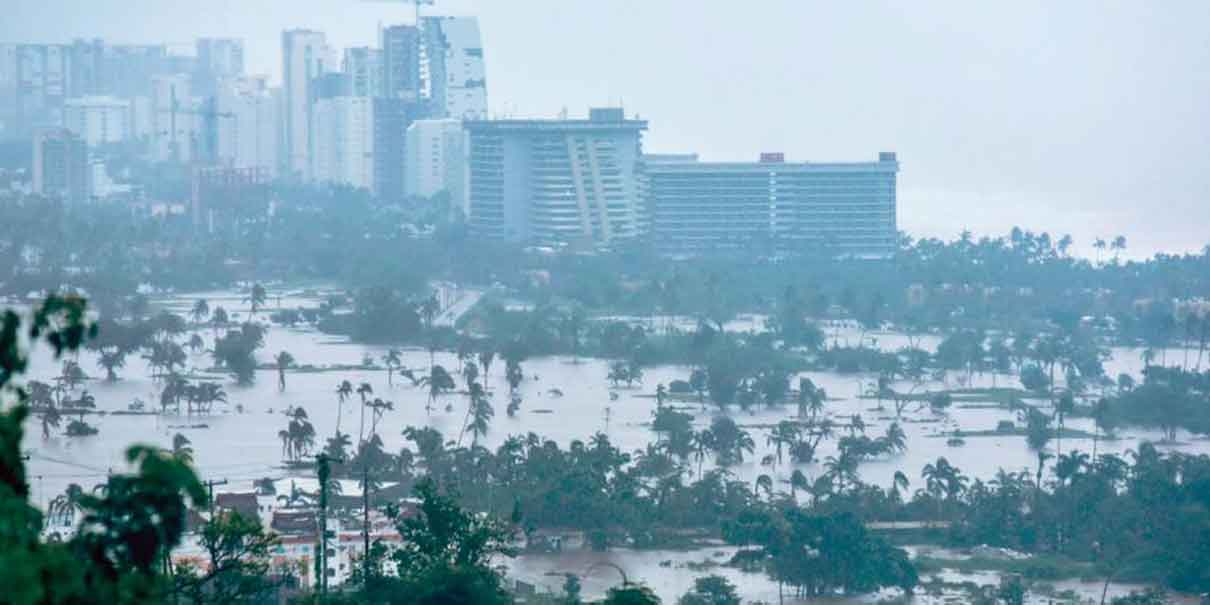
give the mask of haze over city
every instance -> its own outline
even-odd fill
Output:
[[[718,0],[9,0],[0,11],[0,605],[1210,605],[1210,2],[1041,2]]]
[[[900,154],[900,227],[913,236],[955,237],[964,227],[980,235],[1004,235],[1007,225],[1074,235],[1078,252],[1091,256],[1094,238],[1127,235],[1130,257],[1199,250],[1208,243],[1204,227],[1210,219],[1210,36],[1204,35],[1210,8],[1205,2],[1019,2],[997,5],[958,2],[892,3],[840,3],[769,0],[745,6],[734,2],[443,1],[425,10],[434,14],[476,14],[482,24],[491,115],[550,116],[565,108],[578,115],[585,107],[619,103],[652,122],[645,148],[658,153],[698,153],[711,160],[752,160],[762,151],[785,151],[790,159],[806,161],[862,160],[878,149]],[[246,41],[247,71],[281,78],[280,31],[291,27],[323,30],[336,48],[371,43],[378,24],[409,21],[412,7],[400,3],[324,0],[239,2],[235,1],[133,0],[88,2],[15,0],[0,24],[0,39],[24,41],[101,37],[118,42],[177,42],[189,48],[198,35],[241,37]]]

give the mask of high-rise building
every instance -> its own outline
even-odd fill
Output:
[[[875,162],[835,163],[787,163],[782,154],[763,154],[760,162],[699,162],[696,156],[646,156],[645,164],[652,239],[664,252],[693,254],[729,250],[749,250],[770,253],[817,250],[836,255],[880,257],[893,253],[897,242],[896,211],[896,179],[898,164],[895,154],[883,152]]]
[[[316,101],[314,108],[314,180],[321,183],[342,184],[359,188],[372,189],[374,185],[374,122],[373,99],[362,97],[337,97]]]
[[[268,179],[275,178],[279,164],[278,157],[278,103],[264,76],[251,77],[247,76],[220,80],[215,103],[217,111],[223,115],[217,121],[217,164],[239,169],[254,169]]]
[[[324,33],[308,30],[288,30],[282,33],[283,59],[283,133],[285,154],[282,159],[286,173],[302,180],[310,180],[313,174],[312,157],[312,140],[310,134],[314,96],[313,81],[325,71],[325,60],[329,54]]]
[[[33,188],[36,193],[49,198],[59,199],[72,204],[87,202],[91,189],[89,181],[90,169],[87,146],[83,139],[62,128],[37,129],[33,137]]]
[[[383,84],[383,54],[381,50],[368,47],[347,48],[344,53],[343,64],[343,71],[348,80],[348,96],[375,97],[382,96]]]
[[[164,45],[116,45],[106,47],[102,65],[103,79],[102,93],[123,98],[145,97],[150,98],[153,77],[175,73],[172,59]]]
[[[646,121],[626,119],[621,109],[591,109],[589,119],[468,121],[463,124],[469,135],[469,224],[473,230],[486,236],[546,245],[570,244],[580,246],[599,245],[640,235],[644,213],[641,182],[642,134],[647,128]]]
[[[215,94],[220,80],[244,75],[244,45],[242,39],[224,38],[200,38],[195,41],[197,61],[192,84],[195,94],[202,96],[210,96]]]
[[[63,101],[67,98],[70,73],[69,46],[57,44],[20,44],[16,50],[15,122],[19,129],[31,129],[61,126]]]
[[[427,108],[421,101],[407,101],[397,98],[378,98],[373,100],[374,124],[374,195],[389,200],[402,200],[406,194],[405,182],[406,162],[406,132],[414,121],[427,117]]]
[[[69,75],[68,80],[68,97],[94,96],[109,94],[110,88],[105,67],[106,44],[100,39],[86,40],[77,39],[68,48]]]
[[[425,53],[428,78],[426,84],[427,94],[431,101],[434,116],[471,120],[482,120],[487,118],[486,82],[483,49],[477,18],[473,17],[428,17],[424,19]]]
[[[118,143],[131,139],[133,132],[133,115],[131,101],[108,96],[86,96],[67,100],[64,106],[64,127],[83,139],[91,147],[112,143]]]
[[[417,27],[410,25],[395,25],[383,29],[381,36],[383,75],[383,82],[381,96],[388,98],[396,98],[415,102],[421,98],[423,83],[421,77],[421,68],[422,56],[420,31]]]
[[[17,69],[17,52],[18,44],[0,43],[0,136],[7,136],[16,129],[16,113]]]
[[[444,190],[450,197],[451,208],[456,208],[465,215],[466,135],[460,120],[441,119],[437,120],[417,120],[407,129],[407,143],[405,155],[406,170],[406,191],[409,196],[430,197]]]

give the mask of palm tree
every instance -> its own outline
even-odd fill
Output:
[[[108,381],[112,382],[117,380],[116,370],[125,367],[126,351],[120,348],[106,348],[101,350],[97,362],[98,366],[102,368],[106,371]]]
[[[1106,242],[1103,238],[1097,237],[1094,241],[1093,247],[1097,250],[1097,254],[1096,260],[1098,265],[1101,261],[1101,255],[1107,246]]]
[[[195,302],[191,310],[191,316],[196,324],[201,324],[210,314],[210,308],[208,302],[203,298],[198,298]]]
[[[368,383],[363,382],[358,387],[356,391],[361,400],[360,428],[359,433],[359,446],[364,440],[364,414],[367,402],[367,396],[373,393],[373,387]]]
[[[892,491],[897,499],[902,500],[901,491],[906,494],[910,485],[908,477],[901,471],[897,471],[894,473],[892,485]]]
[[[483,381],[485,385],[487,384],[490,372],[490,368],[494,360],[496,353],[491,347],[490,343],[484,345],[484,348],[478,353],[479,364],[483,370]]]
[[[716,446],[716,441],[713,433],[709,428],[693,433],[691,440],[691,444],[694,456],[698,464],[698,475],[700,480],[702,476],[702,467],[704,459],[708,453],[714,450]]]
[[[250,303],[250,315],[255,316],[258,311],[267,301],[267,292],[263,285],[257,283],[253,285],[249,296],[243,300]]]
[[[352,445],[350,436],[343,433],[337,432],[335,436],[328,438],[324,451],[326,455],[334,460],[342,461],[348,459],[348,452]]]
[[[1054,468],[1055,475],[1061,485],[1069,481],[1074,482],[1081,472],[1087,469],[1089,464],[1089,456],[1086,454],[1077,450],[1064,455],[1058,455]]]
[[[418,382],[428,386],[428,400],[426,404],[426,412],[431,412],[433,404],[438,396],[455,388],[456,386],[452,377],[441,365],[432,365],[429,376],[423,378]]]
[[[888,451],[901,453],[906,450],[906,435],[898,422],[892,422],[888,427],[885,435],[882,439],[884,446]]]
[[[275,358],[275,364],[278,372],[279,384],[279,391],[284,391],[286,384],[285,373],[287,369],[293,367],[295,363],[294,357],[288,351],[280,351]]]
[[[391,349],[386,353],[381,358],[388,371],[388,386],[393,388],[393,374],[395,370],[401,364],[401,353],[396,349]]]
[[[172,456],[181,461],[191,465],[193,462],[194,451],[191,446],[191,442],[187,437],[180,433],[176,433],[173,438],[172,447]]]
[[[348,398],[353,394],[353,387],[350,381],[346,380],[342,380],[338,385],[336,392],[338,399],[338,410],[336,426],[336,434],[340,435],[340,424],[342,415],[343,405]]]
[[[799,384],[798,403],[798,413],[800,417],[809,416],[810,421],[814,421],[823,410],[827,397],[826,390],[816,387],[814,383],[808,378],[800,378]]]
[[[944,487],[949,466],[948,462],[943,456],[934,463],[928,463],[922,469],[921,475],[925,482],[925,492],[932,496],[937,503],[937,518],[940,519],[942,515],[942,502],[941,497],[944,491]]]
[[[838,495],[843,494],[847,484],[855,484],[859,481],[856,473],[858,459],[847,451],[841,451],[839,456],[829,456],[824,460],[825,475],[834,487],[834,493]]]
[[[49,439],[50,435],[50,428],[58,428],[61,423],[61,415],[56,407],[52,405],[45,408],[41,415],[41,422],[43,438],[45,440]]]
[[[782,461],[783,447],[788,447],[799,440],[800,430],[797,424],[791,422],[782,420],[772,429],[767,437],[767,445],[773,445],[776,449],[776,459],[779,465]]]
[[[481,436],[485,435],[488,430],[491,419],[494,415],[494,410],[480,387],[478,396],[473,396],[471,404],[473,413],[469,427],[472,434],[472,443],[476,443]],[[477,383],[473,386],[478,387]]]
[[[764,491],[766,494],[766,500],[772,501],[773,480],[768,474],[761,474],[756,478],[755,483],[754,492]]]
[[[800,469],[795,469],[792,473],[789,481],[791,489],[791,497],[796,502],[797,500],[796,493],[799,489],[808,490],[810,486],[810,481]]]
[[[433,328],[433,324],[436,316],[440,313],[440,304],[435,293],[424,300],[419,307],[419,313],[425,322],[426,330],[431,332]]]
[[[1117,263],[1121,252],[1125,250],[1127,246],[1127,241],[1125,235],[1118,235],[1111,241],[1110,247],[1114,254],[1114,262]]]
[[[199,334],[195,333],[190,337],[188,345],[192,352],[196,354],[205,348],[205,343],[203,339]]]
[[[214,403],[219,402],[227,403],[227,395],[221,384],[214,382],[199,382],[191,392],[192,396],[198,403],[199,411],[209,413],[212,409]]]
[[[219,327],[225,327],[229,322],[229,318],[228,314],[224,308],[220,306],[214,308],[212,313],[210,322],[214,332],[214,335],[217,337]]]
[[[369,403],[372,413],[371,432],[371,436],[376,435],[376,428],[378,423],[386,412],[394,410],[394,404],[390,401],[385,401],[379,398],[376,398]]]

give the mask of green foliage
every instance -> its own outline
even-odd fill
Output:
[[[76,501],[85,514],[78,532],[70,542],[48,543],[40,541],[41,515],[29,502],[29,491],[21,452],[22,424],[28,415],[28,408],[22,403],[0,414],[0,586],[5,586],[4,602],[18,604],[159,603],[169,587],[160,573],[161,564],[179,540],[185,526],[187,500],[196,505],[204,503],[207,495],[191,469],[177,458],[155,447],[133,446],[127,450],[126,460],[137,468],[137,474],[112,474],[100,494],[79,494]],[[35,309],[27,334],[32,343],[49,342],[57,356],[80,347],[86,337],[95,333],[95,326],[86,321],[86,306],[82,299],[51,297]],[[14,312],[6,312],[0,335],[0,397],[13,393],[11,381],[27,369],[28,357],[18,346],[20,319]],[[15,390],[19,402],[27,397],[23,390]]]
[[[711,575],[695,579],[693,589],[682,596],[678,601],[678,605],[740,605],[741,600],[734,585],[724,577],[716,575]]]
[[[258,518],[247,519],[234,512],[215,514],[200,530],[200,542],[208,557],[208,569],[202,570],[184,565],[178,566],[173,579],[177,593],[195,604],[251,602],[264,601],[271,597],[277,583],[270,578],[270,555],[278,540],[262,528]]]
[[[621,586],[610,588],[607,592],[606,598],[602,601],[600,605],[660,605],[661,601],[657,595],[646,585],[626,583]]]
[[[216,339],[212,355],[217,363],[233,374],[240,384],[249,384],[254,380],[256,367],[255,352],[264,345],[264,328],[255,323],[247,322],[236,329],[230,330],[220,338]]]

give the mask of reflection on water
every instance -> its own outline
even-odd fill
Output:
[[[277,432],[286,425],[282,412],[289,406],[304,406],[322,440],[334,432],[337,412],[335,385],[342,380],[371,383],[376,396],[396,403],[379,424],[386,449],[396,451],[404,445],[401,429],[410,425],[429,425],[455,440],[468,406],[465,395],[447,394],[430,415],[424,411],[425,391],[398,377],[390,388],[385,371],[288,372],[286,389],[279,392],[274,371],[261,370],[253,386],[239,387],[222,376],[230,403],[206,418],[98,415],[87,419],[101,430],[96,437],[69,439],[60,435],[43,442],[36,420],[27,428],[30,476],[36,499],[43,504],[74,482],[87,488],[103,481],[107,471],[125,469],[121,451],[131,442],[148,442],[168,447],[175,432],[183,433],[192,441],[199,470],[204,479],[228,479],[232,490],[249,489],[254,478],[286,476]],[[509,435],[532,431],[564,444],[603,431],[624,450],[642,449],[652,438],[649,428],[656,384],[687,378],[690,368],[669,366],[646,369],[642,387],[610,389],[606,361],[541,358],[524,361],[523,407],[514,419],[498,413],[484,444],[493,448]],[[1029,470],[1037,459],[1019,436],[969,437],[963,447],[952,447],[937,433],[955,430],[991,430],[1002,420],[1016,421],[1011,411],[955,404],[944,418],[912,408],[902,421],[909,449],[905,454],[862,464],[861,475],[868,481],[889,486],[894,472],[901,469],[917,484],[920,467],[944,455],[970,477],[990,478],[998,469]],[[533,580],[550,571],[567,572],[603,559],[623,564],[669,598],[681,594],[699,573],[678,563],[717,559],[724,549],[684,553],[622,551],[528,556],[509,565],[519,576]],[[387,347],[359,345],[309,329],[272,327],[258,356],[263,363],[282,350],[289,351],[300,366],[358,365],[365,356],[380,359]],[[828,413],[842,418],[861,413],[871,434],[880,434],[894,418],[893,405],[875,411],[878,401],[856,398],[875,376],[813,372],[805,374],[829,393]],[[96,397],[98,410],[123,411],[136,397],[155,407],[161,386],[151,381],[145,360],[132,354],[116,383],[96,379],[84,385]],[[890,333],[864,333],[850,326],[828,326],[828,339],[895,349],[912,344],[931,350],[940,340],[935,334],[912,337]],[[757,454],[730,470],[747,481],[764,472],[785,483],[796,467],[811,477],[822,471],[820,464],[762,466],[757,462],[772,451],[760,429],[752,428]],[[250,311],[240,292],[208,292],[159,300],[154,303],[184,315],[198,297],[245,318]],[[777,591],[764,577],[728,569],[719,571],[734,580],[751,599],[774,601]],[[730,412],[741,425],[770,425],[795,414],[794,405]],[[1116,348],[1106,366],[1107,375],[1141,374],[1141,350]],[[1124,453],[1144,439],[1159,440],[1159,431],[1129,430],[1097,445],[1100,452]],[[499,412],[508,401],[502,362],[493,365],[487,384]],[[317,306],[326,292],[288,292],[281,297],[280,307]],[[34,358],[32,379],[50,380],[58,369],[44,349]],[[1182,444],[1168,447],[1188,452],[1210,452],[1209,441],[1181,434]],[[429,353],[417,349],[403,351],[403,366],[428,369]],[[974,375],[971,386],[1017,385],[1015,376]],[[697,426],[707,426],[717,408],[689,405]],[[94,377],[103,376],[91,351],[78,354],[79,364]],[[733,330],[760,329],[764,318],[748,316],[731,323]],[[189,354],[189,366],[200,372],[213,365],[207,353]],[[1064,438],[1063,450],[1092,450],[1092,439]],[[345,405],[342,425],[346,432],[359,421],[357,405]],[[452,353],[437,353],[436,362],[452,370],[460,365]],[[1090,419],[1072,418],[1068,427],[1093,432]],[[819,460],[836,453],[836,440],[821,445]],[[277,293],[272,292],[263,316],[279,307]],[[590,577],[585,588],[608,586],[614,579],[605,576],[597,586]],[[208,348],[213,343],[214,331],[200,330]],[[943,388],[942,384],[925,384],[916,391]],[[551,388],[559,388],[564,396],[551,396]],[[178,428],[199,423],[208,428]],[[561,585],[561,577],[544,583]],[[672,568],[658,565],[671,559]]]

